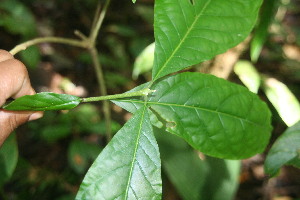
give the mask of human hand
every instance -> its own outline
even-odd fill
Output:
[[[7,99],[12,98],[18,98],[25,95],[30,95],[35,94],[34,90],[31,86],[30,81],[26,67],[19,61],[13,58],[13,56],[8,52],[0,49],[0,107],[5,103]],[[10,133],[20,125],[28,121],[31,121],[42,117],[44,113],[40,112],[16,111],[6,111],[0,108],[0,146],[1,146]]]

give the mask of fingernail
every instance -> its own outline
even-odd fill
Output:
[[[31,114],[28,120],[29,121],[37,120],[38,119],[42,117],[43,117],[43,112],[36,112],[32,114]]]

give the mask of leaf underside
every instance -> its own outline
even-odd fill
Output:
[[[155,36],[155,56],[152,77],[154,81],[163,76],[183,69],[187,67],[201,62],[210,59],[216,55],[224,52],[228,49],[236,45],[245,39],[252,29],[256,21],[258,13],[262,0],[205,0],[195,0],[191,2],[190,0],[155,0],[154,30]]]
[[[269,110],[265,103],[260,100],[257,96],[245,88],[208,74],[192,73],[183,73],[168,77],[153,85],[150,89],[157,90],[148,98],[147,105],[163,119],[168,132],[178,135],[187,141],[190,145],[204,153],[215,157],[231,159],[240,159],[252,156],[263,151],[269,140],[271,129],[270,121],[271,115]],[[144,105],[144,100],[140,98],[135,99],[112,101],[116,104],[132,112]],[[148,84],[138,87],[146,87]]]
[[[134,115],[114,137],[111,141],[100,154],[89,170],[85,177],[78,193],[76,199],[95,199],[99,200],[118,199],[122,200],[129,199],[150,199],[157,200],[161,199],[162,188],[161,175],[161,163],[157,144],[153,134],[153,130],[150,121],[148,111],[146,107],[143,107],[134,114]]]
[[[71,95],[63,94],[59,94],[48,92],[41,92],[43,93],[38,93],[34,95],[27,95],[19,98],[15,100],[9,104],[3,107],[5,110],[20,111],[38,111],[57,110],[68,110],[73,108],[77,106],[81,101],[79,97]]]
[[[300,121],[293,126],[287,129],[276,141],[270,150],[266,158],[265,164],[264,169],[265,167],[265,172],[271,176],[275,176],[283,165],[293,165],[299,168],[300,168]]]

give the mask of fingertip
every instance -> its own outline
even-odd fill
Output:
[[[32,114],[29,116],[28,122],[29,121],[31,121],[39,119],[43,117],[43,112],[36,112]]]
[[[14,58],[12,54],[11,54],[7,51],[0,49],[0,62],[2,62],[6,60],[13,59]]]

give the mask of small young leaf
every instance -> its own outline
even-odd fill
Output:
[[[136,59],[135,63],[134,64],[133,74],[132,75],[133,79],[137,79],[138,76],[143,73],[150,71],[152,68],[153,67],[154,53],[155,44],[153,43],[149,45],[141,52],[141,53]]]
[[[269,110],[265,103],[260,100],[257,96],[244,87],[234,84],[222,79],[207,74],[193,73],[183,73],[168,77],[153,85],[151,89],[157,90],[149,96],[147,104],[164,120],[167,126],[167,131],[175,134],[183,138],[192,146],[202,152],[209,155],[221,158],[232,159],[239,159],[249,157],[263,151],[269,140],[271,129],[271,115]],[[114,101],[119,105],[132,111],[144,105],[144,100],[140,98]]]
[[[59,94],[48,92],[41,92],[43,93],[38,93],[34,95],[27,95],[19,98],[15,100],[9,104],[2,107],[6,110],[19,111],[36,111],[57,110],[68,110],[73,108],[77,106],[81,101],[79,97],[71,95],[63,94]]]
[[[275,176],[283,165],[293,165],[299,168],[300,168],[300,121],[293,126],[287,129],[276,141],[273,145],[268,154],[266,158],[265,164],[264,169],[265,167],[265,172],[271,176]]]
[[[245,60],[241,60],[237,62],[234,67],[234,71],[247,88],[254,93],[257,93],[261,83],[261,79],[259,74],[258,72],[251,62]]]
[[[162,188],[161,177],[161,167],[158,146],[155,139],[149,116],[147,107],[145,106],[138,110],[134,115],[114,137],[101,153],[91,167],[85,177],[77,195],[76,199],[80,200],[85,199],[109,200],[120,199],[124,200],[135,199],[148,199],[157,200],[161,199]]]
[[[293,125],[300,120],[300,104],[296,97],[295,96],[284,83],[281,82],[274,78],[265,78],[264,81],[264,90],[266,94],[266,95],[275,108],[282,119],[289,127]]]
[[[228,49],[236,45],[245,39],[252,29],[256,21],[258,13],[262,0],[194,0],[192,3],[188,0],[155,0],[154,30],[155,38],[155,55],[152,78],[155,80],[166,75],[183,69],[194,64],[210,59],[216,55],[224,52]]]

